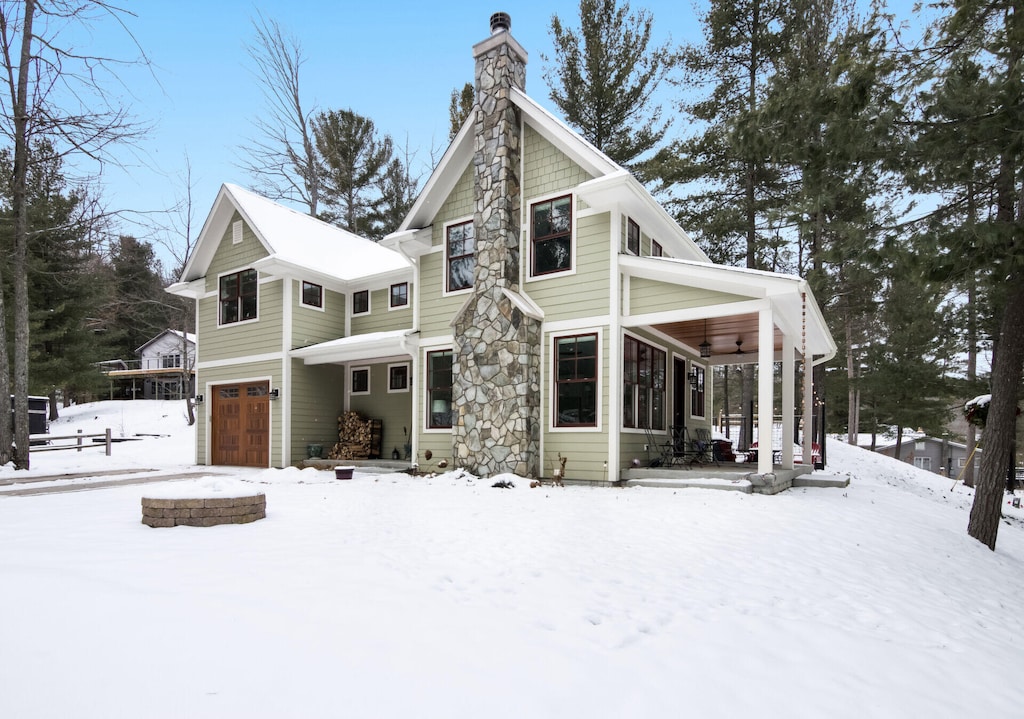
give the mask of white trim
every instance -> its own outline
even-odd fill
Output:
[[[526,203],[527,210],[524,228],[526,235],[526,252],[525,259],[526,263],[525,274],[527,283],[540,282],[545,280],[576,275],[578,270],[577,224],[576,207],[578,201],[574,190],[562,190],[530,198]],[[570,226],[570,266],[566,269],[534,275],[532,224],[532,206],[550,201],[569,196],[571,217]]]
[[[582,318],[565,320],[545,321],[543,328],[545,332],[561,332],[569,330],[574,330],[581,326],[595,326],[608,327],[611,323],[611,317],[608,315],[601,315]]]
[[[454,336],[450,334],[444,335],[421,338],[418,345],[422,349],[426,348],[432,350],[445,347],[454,348]]]
[[[689,405],[687,415],[690,419],[708,421],[708,414],[709,394],[708,389],[709,365],[691,358],[689,360],[689,370],[686,374],[687,392],[689,396]],[[695,366],[703,370],[704,374],[704,414],[700,415],[696,415],[693,410],[693,395],[694,389],[689,383],[689,374]]]
[[[430,390],[430,384],[427,375],[430,370],[427,354],[450,350],[454,364],[456,349],[453,342],[446,344],[426,347],[420,346],[423,361],[422,368],[423,374],[421,386],[423,391],[418,393],[423,400],[422,409],[425,415],[429,400],[428,394]],[[422,417],[423,423],[421,431],[425,434],[445,434],[452,435],[454,428],[454,424],[450,427],[441,427],[433,428],[429,426],[429,422],[426,417]],[[452,391],[452,404],[454,410],[454,378],[453,376]]]
[[[411,367],[409,362],[400,362],[398,363],[389,363],[387,373],[387,393],[391,394],[406,393],[410,392],[412,376],[411,375]],[[397,367],[405,367],[406,371],[406,386],[401,389],[393,389],[391,386],[391,373],[392,369]]]
[[[324,312],[326,311],[326,288],[322,284],[299,278],[296,278],[299,288],[298,296],[299,302],[299,306],[308,309]],[[303,284],[309,284],[320,288],[321,306],[307,304],[304,300]]]
[[[603,369],[604,327],[578,327],[571,330],[548,333],[544,346],[549,348],[549,362],[553,365],[544,369],[549,378],[550,388],[546,410],[547,417],[546,422],[548,432],[556,434],[573,433],[603,433]],[[595,426],[559,427],[555,425],[555,417],[557,397],[556,386],[557,372],[554,366],[558,356],[554,346],[558,339],[592,334],[596,336],[596,355],[595,422]]]
[[[291,414],[290,410],[291,396],[291,371],[292,361],[287,357],[293,335],[293,314],[292,293],[296,290],[292,281],[287,279],[282,282],[283,327],[282,338],[281,385],[280,392],[285,396],[270,404],[270,414],[273,414],[274,404],[279,404],[282,420],[281,450],[281,467],[287,467],[291,465],[291,448],[290,444],[291,424]],[[269,448],[272,453],[273,447],[273,437]],[[272,383],[269,389],[273,390]]]
[[[235,245],[242,243],[243,239],[243,220],[237,220],[232,222],[232,244]]]
[[[407,310],[411,308],[411,284],[408,280],[389,284],[387,291],[388,293],[388,311],[403,310]],[[405,304],[399,305],[392,304],[393,296],[392,291],[394,287],[403,284],[406,286],[406,300]]]
[[[347,369],[347,376],[349,381],[346,388],[348,396],[363,396],[370,395],[372,391],[372,377],[371,366],[367,365],[359,365],[357,366],[349,366]],[[355,372],[365,371],[367,380],[366,384],[367,388],[365,391],[355,391],[353,376]]]
[[[223,272],[217,275],[216,288],[215,294],[217,298],[215,307],[216,329],[237,327],[242,325],[251,324],[258,322],[260,317],[260,311],[261,297],[260,284],[268,283],[272,280],[268,278],[261,278],[261,273],[250,265],[240,268]],[[229,323],[222,323],[220,314],[220,283],[222,278],[234,274],[240,274],[250,270],[257,273],[256,313],[256,317]]]
[[[474,225],[474,263],[476,262],[476,244],[478,240],[475,235],[474,217],[471,215],[467,218],[462,218],[443,223],[442,228],[442,242],[438,249],[442,254],[441,281],[441,296],[445,297],[471,294],[475,283],[471,281],[469,287],[457,290],[449,290],[448,285],[449,274],[448,259],[448,231],[450,227],[465,224]],[[475,276],[476,266],[474,265],[474,278]]]
[[[668,381],[671,368],[671,359],[674,353],[669,347],[657,344],[651,340],[629,331],[623,328],[621,331],[622,339],[628,337],[647,346],[660,350],[665,356],[664,400],[663,407],[663,430],[653,430],[655,432],[666,432],[671,425],[668,404],[671,398]],[[624,422],[624,412],[620,410],[617,422],[618,429],[623,432],[645,432],[644,428],[636,427],[625,427]],[[621,377],[619,387],[624,390],[624,360],[621,359],[621,355],[624,351],[624,342],[622,342],[620,355]],[[620,391],[619,397],[623,396]],[[622,409],[624,410],[624,399]]]
[[[212,466],[212,405],[214,401],[213,397],[212,388],[224,385],[257,383],[258,382],[266,382],[269,390],[273,389],[273,375],[256,376],[208,381],[204,382],[205,432],[205,463],[199,463],[197,446],[197,464],[202,464],[206,466]],[[274,425],[272,403],[271,401],[271,410],[268,414],[268,463],[267,468],[273,468]]]

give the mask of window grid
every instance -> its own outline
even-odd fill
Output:
[[[220,277],[219,284],[220,324],[224,325],[257,318],[257,272],[252,269],[248,269]]]
[[[450,429],[452,425],[452,372],[453,352],[449,350],[427,352],[427,427],[431,429]]]
[[[391,284],[390,293],[390,307],[394,308],[408,306],[408,283],[404,283]]]
[[[533,204],[531,210],[532,275],[536,276],[569,270],[572,264],[571,230],[572,226],[572,196],[565,196]]]
[[[627,219],[627,250],[631,253],[638,256],[640,255],[640,229],[638,224],[631,219]]]
[[[469,221],[447,227],[446,243],[447,263],[447,292],[453,292],[469,288],[473,286],[476,261],[475,256],[475,232],[473,222]]]
[[[302,281],[301,286],[301,304],[312,307],[319,308],[323,308],[323,289],[321,285],[306,281]]]
[[[555,427],[595,427],[597,423],[597,351],[598,343],[596,333],[556,338],[555,343]]]
[[[665,430],[666,382],[666,355],[664,351],[626,335],[624,345],[623,427],[631,428],[648,428],[658,430]]]
[[[363,290],[353,293],[352,306],[352,314],[364,314],[369,312],[369,290]]]

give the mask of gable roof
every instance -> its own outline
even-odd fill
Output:
[[[183,339],[194,347],[196,343],[196,335],[193,333],[189,333],[178,330],[171,329],[167,329],[152,338],[136,349],[136,353],[141,353],[142,351],[168,334],[173,335],[178,339]]]
[[[221,187],[197,240],[196,248],[181,274],[180,283],[188,283],[205,276],[223,236],[237,211],[269,255],[258,263],[260,272],[317,279],[333,289],[343,289],[346,284],[365,283],[378,276],[411,275],[412,268],[409,262],[398,253],[372,241],[278,203],[233,184],[225,183]]]
[[[531,128],[594,178],[580,186],[579,193],[593,207],[600,207],[600,203],[626,200],[628,212],[638,220],[649,234],[656,232],[659,243],[670,253],[685,259],[710,262],[707,256],[632,174],[612,160],[588,141],[522,91],[512,87],[510,97]],[[429,225],[473,159],[475,116],[471,113],[446,151],[398,230],[388,238],[394,238]],[[605,190],[614,190],[614,200]]]

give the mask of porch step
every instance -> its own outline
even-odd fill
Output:
[[[688,488],[711,489],[752,493],[753,489],[752,483],[745,479],[687,478],[665,478],[651,477],[649,478],[627,479],[622,484],[628,487]]]
[[[792,487],[808,487],[831,488],[845,488],[849,486],[849,477],[833,475],[814,475],[806,474],[794,478],[792,482]]]

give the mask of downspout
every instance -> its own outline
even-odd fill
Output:
[[[282,369],[281,392],[284,398],[279,401],[281,417],[281,467],[288,467],[291,463],[291,411],[292,361],[289,353],[291,348],[293,329],[293,309],[292,305],[294,286],[294,281],[289,277],[282,278],[283,306],[282,359]],[[271,422],[273,417],[271,412]]]

